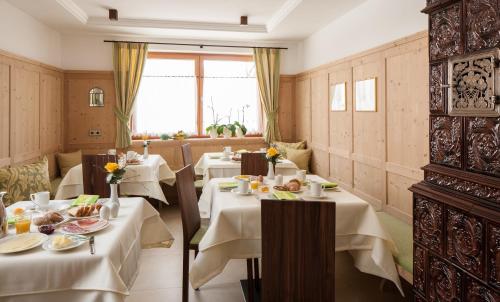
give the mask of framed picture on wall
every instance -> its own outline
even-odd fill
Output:
[[[376,78],[366,80],[356,81],[355,86],[355,111],[364,111],[373,112],[377,110],[376,103],[377,105],[376,94]]]
[[[339,83],[330,85],[330,91],[331,107],[331,111],[346,111],[346,82],[342,82],[344,83]]]

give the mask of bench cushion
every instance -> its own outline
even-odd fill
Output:
[[[400,265],[404,270],[408,272],[413,273],[413,241],[412,226],[384,212],[377,212],[378,216],[385,229],[390,235],[395,243],[397,247],[399,252],[395,259],[396,263]]]
[[[48,168],[48,161],[45,156],[40,162],[2,169],[0,169],[0,191],[5,191],[8,193],[3,200],[6,206],[18,201],[30,200],[30,194],[33,193],[45,191],[51,191],[51,187]]]
[[[54,199],[59,186],[63,178],[62,177],[58,177],[51,180],[51,198]]]
[[[197,247],[205,234],[208,228],[208,225],[206,225],[202,224],[191,240],[190,242],[190,246],[194,247],[195,246]]]

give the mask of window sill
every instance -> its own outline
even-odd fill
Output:
[[[229,145],[236,144],[241,145],[245,145],[266,144],[263,137],[259,135],[260,136],[246,136],[242,138],[235,137],[227,138],[221,138],[223,137],[213,139],[209,137],[190,137],[185,139],[179,140],[173,140],[149,139],[150,143],[150,146],[159,145],[181,145],[187,143],[194,145],[221,145],[219,144]],[[132,146],[142,146],[144,140],[140,139],[141,140],[132,140]]]

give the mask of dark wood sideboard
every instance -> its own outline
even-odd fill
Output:
[[[469,68],[460,82],[455,80],[455,71],[452,62],[457,58],[474,56],[485,52],[494,51],[500,47],[500,0],[427,0],[427,7],[422,11],[429,15],[430,105],[429,122],[430,164],[424,167],[424,181],[414,185],[410,189],[413,193],[414,281],[415,301],[500,301],[500,119],[495,112],[474,114],[474,108],[460,111],[465,105],[457,105],[458,111],[454,111],[455,101],[449,95],[465,81],[478,89],[464,90],[462,97],[484,102],[483,110],[487,105],[487,101],[496,99],[485,95],[483,76],[491,72],[486,61],[469,61],[456,68]],[[493,77],[500,83],[499,73],[493,73]],[[499,60],[492,60],[496,66]]]

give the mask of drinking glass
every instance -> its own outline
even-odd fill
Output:
[[[25,214],[17,215],[15,218],[15,224],[16,234],[19,234],[26,233],[30,232],[31,220],[31,214],[27,213],[23,213]]]

